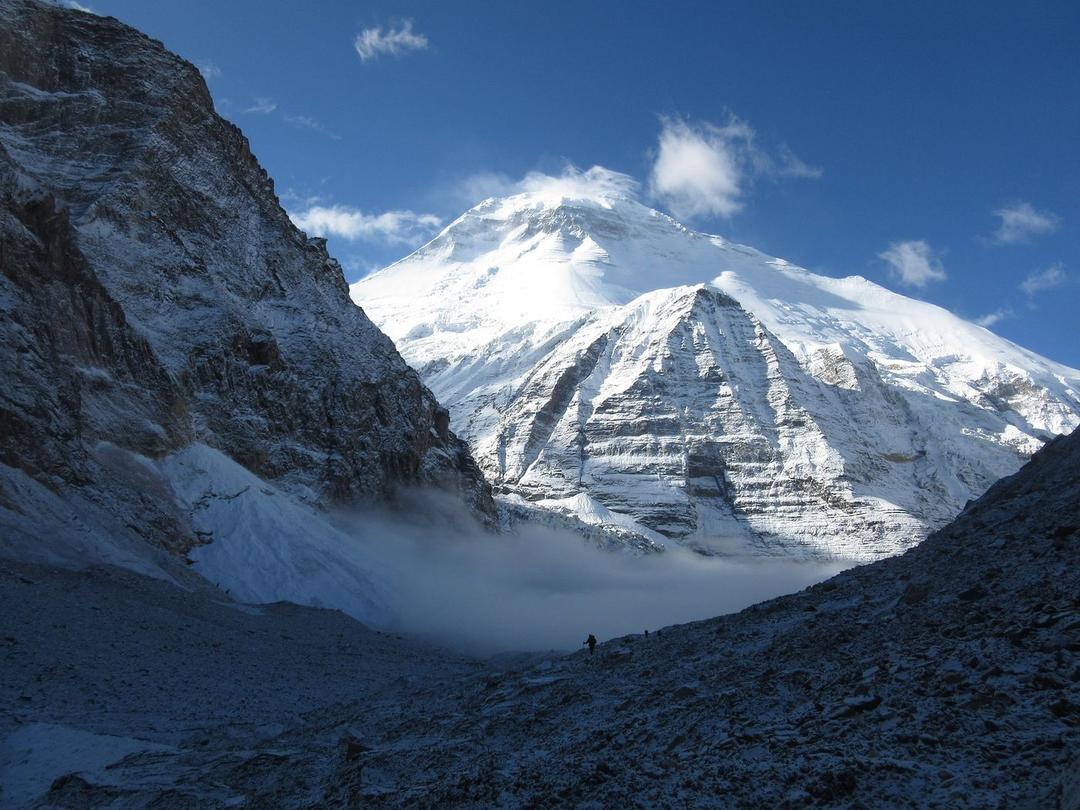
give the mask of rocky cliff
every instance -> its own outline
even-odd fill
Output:
[[[26,551],[49,521],[30,512],[48,502],[51,516],[77,534],[81,530],[57,503],[75,503],[90,533],[112,532],[180,552],[214,539],[211,532],[195,532],[191,504],[179,503],[153,463],[192,445],[207,445],[299,501],[316,506],[386,500],[399,486],[434,485],[460,493],[475,512],[492,513],[489,491],[464,444],[450,432],[448,415],[384,336],[350,300],[341,270],[319,239],[309,239],[291,224],[242,132],[218,115],[199,71],[156,42],[117,21],[30,0],[3,0],[0,4],[0,264],[0,503],[8,517],[5,545]]]

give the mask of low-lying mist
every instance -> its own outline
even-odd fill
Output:
[[[364,551],[393,573],[391,611],[397,616],[392,629],[418,634],[476,653],[578,648],[590,632],[603,639],[734,612],[750,605],[822,581],[849,566],[839,562],[809,562],[707,557],[676,547],[662,554],[639,555],[597,549],[575,532],[519,523],[508,533],[492,534],[444,499],[428,495],[415,495],[403,513],[344,517]]]

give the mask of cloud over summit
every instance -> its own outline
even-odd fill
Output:
[[[756,179],[819,178],[823,171],[804,163],[785,145],[772,154],[758,145],[755,130],[746,122],[732,115],[724,125],[708,123],[693,125],[680,118],[663,118],[649,182],[650,193],[666,205],[676,216],[688,218],[708,216],[730,217],[742,209],[747,186]]]
[[[903,284],[921,288],[934,281],[943,281],[948,277],[939,258],[925,240],[908,240],[891,243],[888,248],[878,256],[890,266],[891,273]]]

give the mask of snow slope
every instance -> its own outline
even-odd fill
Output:
[[[180,558],[148,543],[138,522],[115,517],[125,509],[123,501],[98,492],[98,502],[91,501],[77,489],[55,493],[18,470],[0,464],[0,558],[71,568],[106,565],[118,566],[195,591],[210,591],[249,603],[293,602],[299,605],[334,608],[370,625],[385,626],[393,622],[398,573],[363,544],[360,530],[346,531],[334,524],[327,513],[254,474],[218,450],[202,444],[194,444],[156,460],[109,444],[93,448],[99,463],[117,479],[117,489],[137,478],[139,487],[194,538],[194,545]]]
[[[696,232],[641,204],[615,174],[596,167],[573,184],[548,183],[539,189],[478,204],[415,253],[351,286],[352,297],[387,334],[444,404],[496,490],[591,521],[605,510],[636,522],[644,539],[662,535],[704,550],[869,558],[897,552],[941,525],[994,480],[1017,469],[1048,437],[1068,431],[1080,421],[1080,372],[1040,357],[936,306],[901,296],[860,277],[825,278],[722,238]]]

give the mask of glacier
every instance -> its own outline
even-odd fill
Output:
[[[898,553],[946,522],[994,481],[1017,470],[1044,442],[1080,423],[1080,372],[1032,353],[935,305],[899,295],[860,276],[828,278],[715,235],[696,232],[643,203],[618,174],[595,166],[571,183],[547,182],[508,197],[487,199],[462,215],[420,250],[350,286],[352,298],[390,338],[444,405],[506,509],[554,514],[589,526],[606,525],[636,548],[660,548],[674,541],[706,553],[868,560]]]

